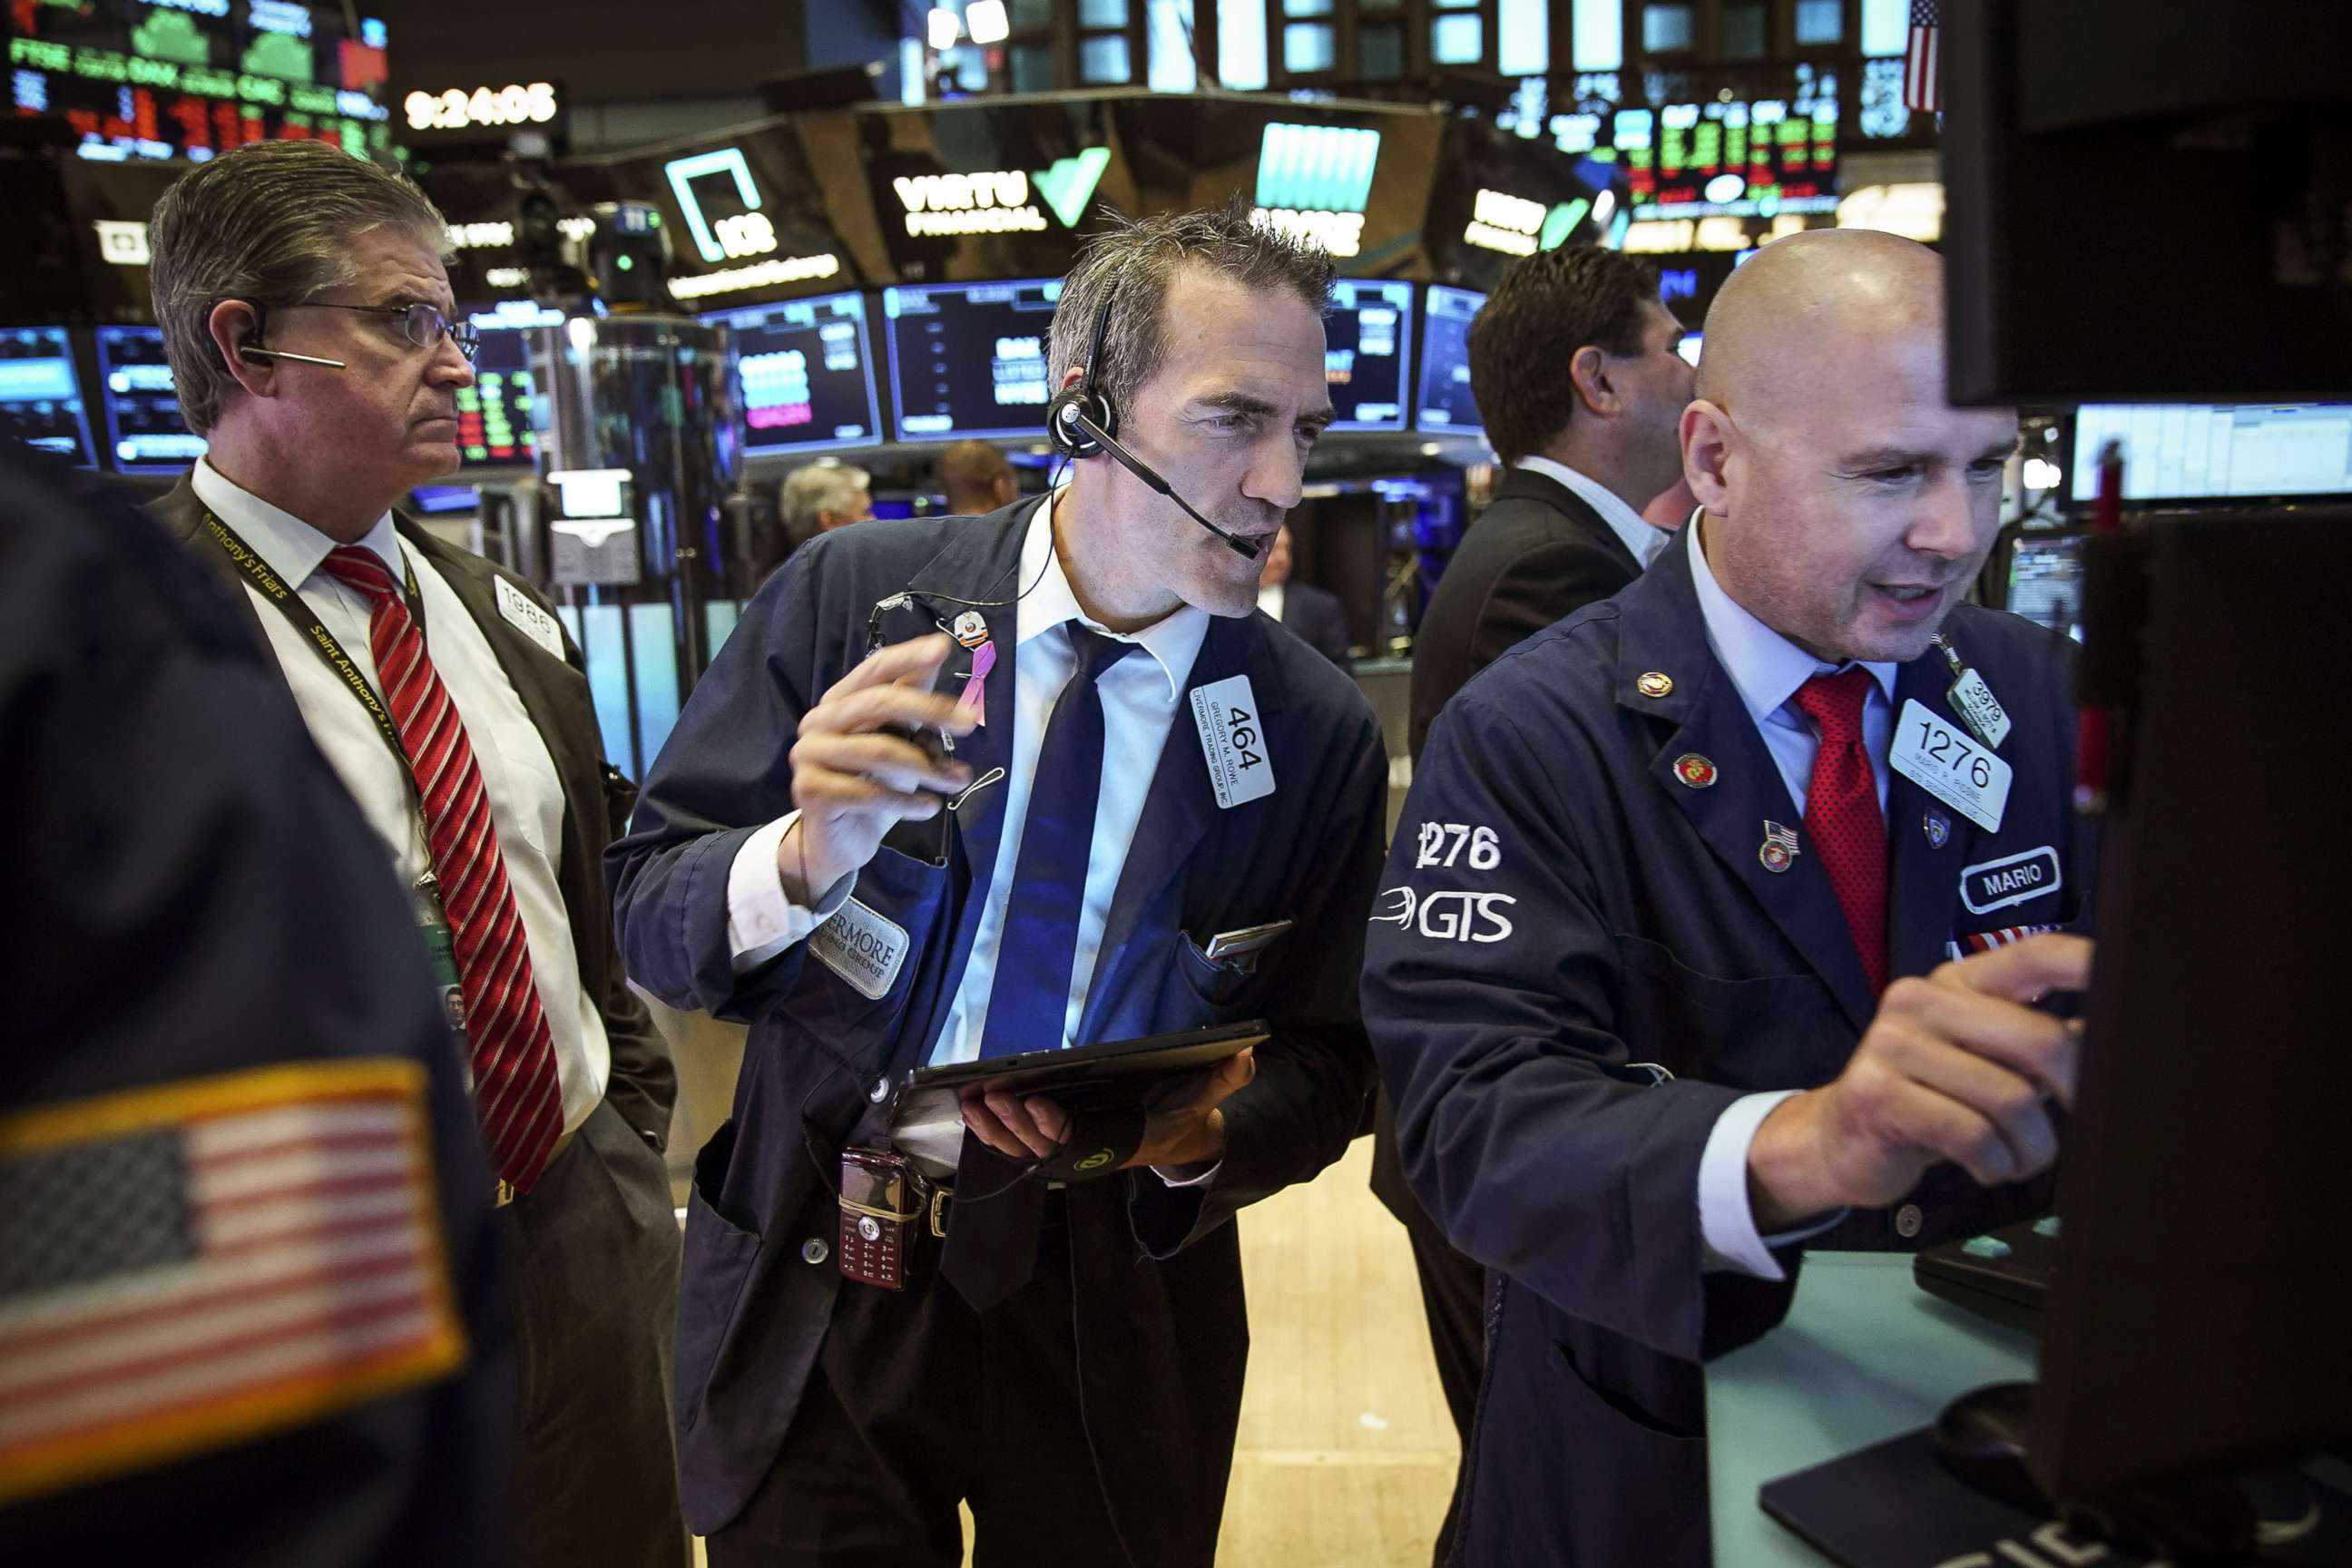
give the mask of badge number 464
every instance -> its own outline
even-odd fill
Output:
[[[1242,708],[1230,707],[1227,715],[1228,740],[1238,755],[1237,766],[1244,772],[1261,764],[1264,759],[1255,751],[1260,742],[1252,715]]]

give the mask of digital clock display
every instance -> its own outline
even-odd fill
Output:
[[[408,130],[419,132],[523,126],[551,122],[559,111],[558,95],[553,85],[541,80],[528,85],[511,84],[499,88],[451,89],[438,92],[411,91],[401,100]]]

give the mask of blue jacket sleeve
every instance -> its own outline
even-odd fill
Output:
[[[728,882],[736,854],[753,831],[793,809],[789,756],[801,720],[831,683],[827,667],[839,668],[839,634],[827,637],[816,595],[813,559],[824,553],[814,544],[796,552],[749,602],[738,626],[692,692],[639,795],[627,833],[605,855],[625,971],[639,984],[674,1007],[746,1021],[793,986],[803,956],[799,945],[746,975],[733,973],[728,931]]]
[[[1574,1316],[1681,1358],[1697,1360],[1768,1329],[1785,1310],[1790,1287],[1704,1270],[1697,1169],[1708,1133],[1738,1090],[1683,1079],[1657,1085],[1633,1063],[1649,1056],[1616,1035],[1620,955],[1591,862],[1627,825],[1600,785],[1583,785],[1565,751],[1591,742],[1525,731],[1491,684],[1456,699],[1433,728],[1394,839],[1368,939],[1363,999],[1367,1029],[1396,1110],[1400,1153],[1412,1187],[1454,1245]]]

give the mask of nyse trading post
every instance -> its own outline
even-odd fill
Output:
[[[708,314],[703,321],[729,326],[733,339],[739,400],[744,415],[747,451],[810,451],[876,444],[881,434],[865,298],[856,291]]]
[[[108,448],[111,466],[123,472],[173,472],[189,466],[206,450],[206,439],[190,431],[184,421],[160,328],[102,325],[95,332]]]
[[[1401,432],[1406,427],[1406,400],[1410,387],[1413,288],[1409,282],[1341,280],[1333,287],[1334,308],[1327,320],[1326,372],[1329,395],[1337,416],[1333,430]]]
[[[1483,428],[1472,390],[1467,342],[1471,325],[1486,297],[1482,293],[1434,284],[1426,289],[1422,342],[1417,427],[1428,434],[1475,435]]]
[[[892,287],[882,291],[899,438],[908,441],[1039,437],[1054,384],[1046,362],[1047,338],[1061,281],[1051,279],[986,284]]]
[[[41,327],[0,329],[0,432],[81,466],[93,464],[90,432],[65,328]]]

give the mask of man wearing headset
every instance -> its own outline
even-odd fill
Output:
[[[1298,499],[1307,453],[1329,419],[1321,316],[1333,274],[1323,256],[1256,227],[1241,206],[1120,224],[1089,242],[1063,287],[1050,341],[1062,387],[1047,423],[1071,469],[1067,487],[975,520],[885,521],[823,536],[788,560],[694,692],[609,863],[627,969],[656,994],[751,1024],[734,1116],[698,1157],[688,1225],[677,1402],[687,1511],[716,1565],[959,1563],[959,1500],[975,1514],[981,1560],[1207,1566],[1213,1558],[1247,1346],[1233,1213],[1334,1161],[1357,1128],[1371,1076],[1353,993],[1383,834],[1385,760],[1374,715],[1344,674],[1256,610],[1258,555]],[[1051,1097],[995,1092],[963,1102],[952,1195],[931,1203],[908,1176],[866,1184],[892,1161],[893,1090],[909,1069],[1255,1020],[1267,1021],[1255,1049],[1164,1084],[1110,1157],[1063,1158],[1106,1140]]]

